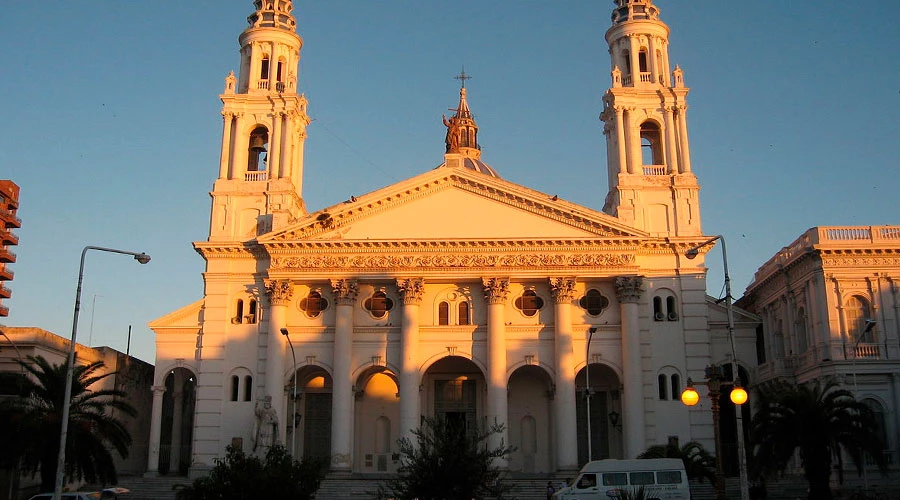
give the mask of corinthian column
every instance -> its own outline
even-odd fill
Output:
[[[336,314],[333,349],[332,400],[331,469],[337,471],[350,471],[352,464],[352,441],[353,385],[351,379],[351,371],[353,324],[353,309],[358,293],[358,281],[351,279],[330,280],[336,305]]]
[[[420,278],[399,278],[397,282],[398,290],[402,296],[403,302],[400,348],[400,372],[399,383],[400,405],[400,438],[406,438],[416,442],[412,431],[418,427],[421,413],[420,404],[420,382],[418,349],[419,327],[418,323],[419,309],[424,291],[424,280]]]
[[[265,394],[258,398],[261,402],[266,395],[271,396],[272,406],[278,415],[279,429],[279,436],[284,436],[286,428],[285,415],[286,403],[284,392],[285,347],[280,330],[286,326],[286,312],[292,296],[293,289],[289,280],[265,280],[265,287],[269,302],[268,327],[268,334],[266,356]]]
[[[494,449],[508,442],[508,400],[507,377],[507,357],[506,352],[504,310],[509,291],[509,280],[505,278],[483,278],[484,296],[488,305],[487,318],[487,359],[488,363],[486,414],[488,425],[503,424],[504,428],[502,433],[491,435],[489,446]],[[504,468],[508,466],[506,458],[495,460],[494,466]]]
[[[642,358],[640,350],[639,307],[643,292],[643,284],[642,277],[618,277],[615,282],[616,294],[620,304],[621,324],[623,376],[623,417],[625,458],[634,458],[643,451],[646,444],[642,378]]]
[[[554,411],[557,463],[557,470],[578,470],[577,444],[577,422],[575,392],[575,370],[576,362],[573,347],[571,323],[571,304],[575,297],[575,278],[550,278],[551,291],[554,301],[555,333],[554,337],[556,378],[555,383],[556,388],[555,392]]]

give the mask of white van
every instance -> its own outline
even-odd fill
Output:
[[[588,462],[581,470],[571,484],[555,493],[553,498],[559,500],[607,500],[616,499],[619,491],[636,491],[642,487],[648,494],[646,498],[650,500],[690,500],[690,489],[683,462],[679,459],[667,458],[660,459],[618,460],[611,459]]]

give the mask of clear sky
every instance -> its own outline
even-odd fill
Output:
[[[190,243],[206,239],[210,190],[218,171],[221,131],[220,100],[224,78],[239,62],[237,38],[253,10],[251,0],[195,0],[176,2],[141,0],[5,2],[1,16],[3,65],[0,83],[0,175],[21,185],[19,244],[11,289],[9,326],[34,326],[69,336],[81,248],[92,245],[148,252],[154,260],[144,267],[124,256],[91,251],[87,260],[78,341],[125,350],[128,326],[133,324],[132,354],[155,361],[154,335],[146,323],[201,298],[203,262]],[[299,32],[304,40],[298,84],[309,100],[312,122],[306,144],[304,196],[310,212],[415,175],[441,164],[445,131],[440,117],[459,100],[457,74],[463,65],[470,75],[468,100],[479,126],[484,160],[508,180],[600,210],[608,188],[600,100],[610,81],[608,48],[604,39],[614,2],[597,0],[317,1],[294,0]],[[688,118],[693,168],[700,182],[704,233],[726,235],[734,295],[740,296],[761,264],[813,225],[900,225],[896,177],[900,152],[900,28],[900,2],[833,0],[657,0],[663,19],[671,28],[670,61],[682,67],[690,89]],[[710,294],[721,296],[722,267],[718,248],[708,260]]]

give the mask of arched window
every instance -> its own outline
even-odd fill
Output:
[[[875,433],[881,443],[883,443],[886,449],[888,447],[887,434],[887,429],[884,408],[880,402],[871,398],[864,398],[861,402],[868,407],[872,413],[875,424]]]
[[[641,124],[640,134],[641,140],[642,165],[664,165],[662,151],[661,135],[659,125],[651,121],[647,121]]]
[[[672,400],[679,399],[681,391],[680,376],[677,374],[671,374],[671,388]]]
[[[257,323],[257,301],[254,299],[250,299],[248,303],[248,313],[246,316],[246,323],[253,324]]]
[[[247,402],[251,401],[252,395],[252,376],[248,375],[244,375],[244,396],[243,401]]]
[[[666,304],[667,314],[666,316],[668,321],[678,321],[678,314],[676,308],[676,302],[674,296],[668,296],[666,299]]]
[[[515,300],[515,306],[526,316],[534,316],[543,306],[543,299],[537,295],[534,290],[525,290],[522,295]]]
[[[845,302],[845,313],[847,332],[849,336],[854,342],[865,343],[872,343],[876,342],[874,328],[866,332],[866,320],[871,318],[868,301],[864,297],[853,295]]]
[[[306,315],[312,318],[318,317],[328,306],[328,301],[324,298],[318,290],[311,290],[305,298],[301,299],[299,305],[300,309],[304,311]]]
[[[384,291],[376,291],[372,296],[364,301],[364,306],[374,318],[381,318],[385,316],[387,312],[391,310],[393,306],[393,301],[387,297]]]
[[[239,378],[236,374],[231,377],[231,390],[230,401],[234,402],[238,401],[239,395]]]
[[[668,377],[664,374],[658,374],[658,392],[659,400],[668,400]]]
[[[238,299],[236,302],[236,310],[235,308],[236,313],[235,317],[232,319],[232,323],[239,324],[243,322],[244,303],[242,299]]]
[[[260,80],[268,80],[270,71],[270,60],[268,55],[264,55],[261,62]]]
[[[654,321],[663,321],[665,318],[665,314],[663,311],[662,298],[656,295],[653,299],[653,303]]]
[[[248,157],[247,172],[265,171],[266,167],[265,162],[266,158],[265,154],[267,150],[268,140],[268,133],[266,127],[258,126],[250,134],[248,150]]]
[[[458,325],[469,325],[470,323],[469,312],[470,310],[468,302],[464,301],[458,304]]]
[[[588,312],[589,315],[594,316],[598,316],[609,306],[609,300],[596,289],[589,289],[579,301],[579,305]]]
[[[797,338],[798,352],[800,354],[805,353],[808,349],[808,342],[806,326],[806,314],[804,308],[800,308],[797,313],[797,317],[795,327],[795,334]]]
[[[629,50],[624,50],[622,53],[622,58],[624,62],[624,67],[620,69],[623,71],[624,77],[624,85],[628,86],[632,85],[633,80],[632,75],[631,56]]]
[[[438,325],[449,325],[449,303],[444,301],[439,304],[438,309]]]

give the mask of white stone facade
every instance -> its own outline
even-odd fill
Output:
[[[359,473],[395,471],[398,438],[407,436],[427,416],[441,416],[471,427],[505,423],[504,441],[518,447],[504,467],[526,473],[570,472],[588,459],[588,426],[591,434],[590,458],[633,456],[676,435],[682,442],[697,439],[713,449],[712,419],[708,402],[689,409],[677,400],[689,377],[701,382],[706,365],[732,360],[722,306],[707,298],[704,259],[687,260],[685,251],[709,239],[701,233],[697,178],[691,173],[685,116],[687,90],[680,70],[671,71],[668,60],[668,31],[651,0],[618,0],[614,24],[607,35],[613,55],[612,82],[601,111],[608,148],[609,191],[603,212],[503,180],[483,160],[464,88],[454,116],[448,119],[444,164],[412,178],[314,212],[307,212],[301,194],[307,101],[294,86],[302,40],[296,35],[290,1],[259,2],[241,39],[241,75],[226,78],[222,158],[214,187],[209,240],[193,244],[207,262],[204,298],[150,324],[158,336],[150,471],[169,447],[190,446],[193,471],[208,469],[230,444],[254,450],[254,408],[269,396],[278,415],[279,439],[298,455],[328,458],[332,470]],[[755,316],[739,313],[738,360],[746,370],[753,355]],[[585,371],[589,362],[591,417],[587,424]]]

